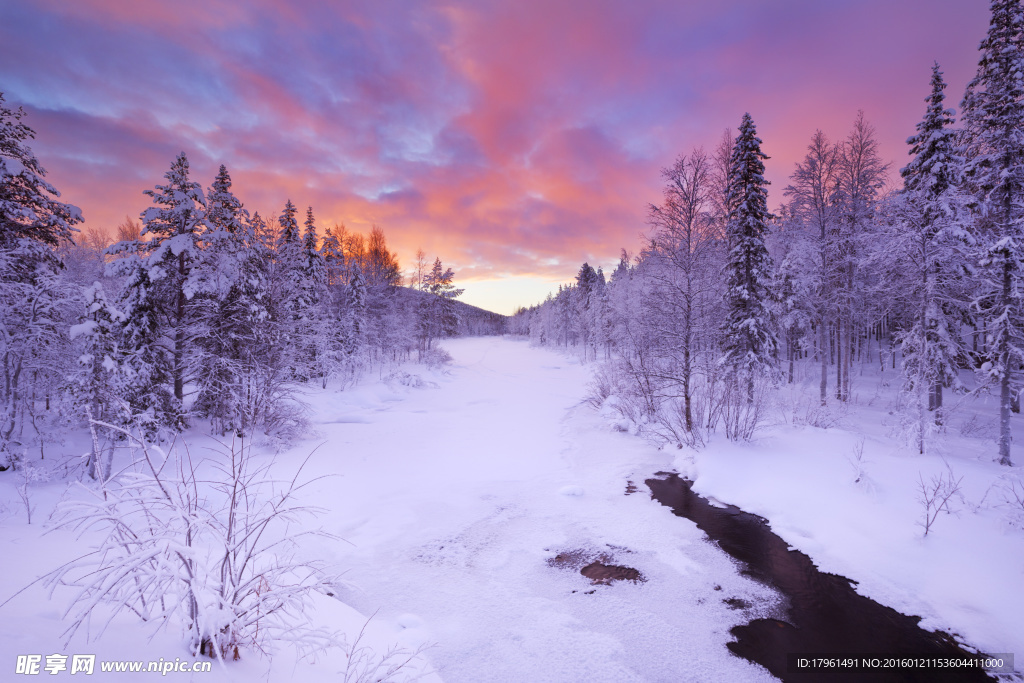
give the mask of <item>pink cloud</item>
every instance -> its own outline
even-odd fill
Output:
[[[179,149],[188,152],[196,178],[208,185],[220,163],[226,163],[247,206],[275,216],[288,197],[301,207],[312,205],[322,227],[338,222],[360,230],[379,223],[406,262],[419,246],[477,277],[516,273],[568,279],[584,259],[614,261],[620,247],[638,248],[648,203],[660,199],[660,169],[697,144],[710,147],[749,110],[767,151],[773,206],[815,128],[842,139],[860,108],[876,127],[883,152],[899,167],[905,161],[905,140],[922,114],[932,59],[946,69],[950,105],[956,105],[973,68],[988,16],[984,9],[951,0],[849,3],[735,1],[715,4],[608,0],[342,3],[202,0],[160,5],[119,0],[45,1],[33,7],[0,7],[0,84],[9,102],[26,104],[39,135],[35,147],[65,199],[82,206],[89,224],[112,225],[146,207],[142,191],[158,182]]]

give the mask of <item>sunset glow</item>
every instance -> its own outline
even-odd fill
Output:
[[[883,154],[898,169],[907,160],[905,141],[922,115],[933,60],[945,70],[950,104],[956,107],[974,67],[988,18],[983,4],[949,0],[839,2],[739,0],[718,3],[589,1],[319,3],[263,0],[243,4],[213,0],[154,3],[124,0],[0,4],[0,89],[9,104],[23,107],[37,135],[33,148],[64,200],[81,207],[87,226],[108,229],[148,207],[143,191],[157,184],[180,149],[187,153],[196,179],[209,186],[220,163],[226,164],[245,207],[276,217],[289,197],[302,211],[312,205],[321,230],[338,222],[361,232],[379,224],[407,270],[418,247],[454,268],[467,302],[504,313],[538,301],[559,282],[571,279],[583,261],[609,268],[623,248],[638,249],[649,204],[661,198],[660,169],[697,144],[710,147],[749,111],[764,143],[771,207],[779,205],[788,175],[818,127],[831,138],[844,138],[860,108],[876,128]]]

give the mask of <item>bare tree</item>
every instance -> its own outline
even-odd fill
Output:
[[[650,206],[650,223],[655,227],[649,247],[644,254],[648,264],[644,271],[653,281],[652,299],[658,303],[647,318],[671,361],[666,367],[662,381],[678,387],[682,401],[683,427],[688,434],[698,427],[693,415],[693,395],[697,353],[709,349],[713,327],[708,316],[720,299],[719,272],[722,260],[722,246],[711,214],[712,162],[702,148],[696,148],[689,156],[681,155],[672,166],[662,171],[666,183],[663,204]]]
[[[807,292],[806,309],[810,312],[811,324],[817,329],[818,337],[816,352],[821,369],[820,386],[820,400],[823,405],[827,402],[829,327],[833,322],[835,307],[832,297],[834,289],[833,242],[839,215],[839,179],[840,151],[839,146],[829,141],[820,129],[813,135],[803,162],[799,163],[791,177],[792,184],[785,189],[784,194],[790,198],[789,211],[792,218],[793,240],[804,243],[792,253],[792,258],[803,263],[793,265],[794,270],[800,272],[808,281],[803,289]]]

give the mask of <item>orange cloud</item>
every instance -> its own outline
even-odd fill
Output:
[[[734,0],[718,3],[559,0],[333,3],[272,0],[241,4],[224,0],[191,0],[170,4],[110,0],[48,1],[0,6],[0,87],[10,103],[25,105],[38,137],[34,148],[66,200],[82,206],[88,225],[112,226],[147,206],[142,191],[158,183],[179,149],[188,152],[196,179],[209,184],[220,162],[227,165],[245,205],[275,217],[288,198],[301,207],[312,205],[322,227],[338,222],[360,231],[379,223],[406,264],[418,247],[440,256],[468,280],[568,281],[583,261],[613,263],[621,247],[638,248],[648,204],[661,198],[660,169],[695,145],[710,147],[749,110],[764,142],[772,203],[778,205],[791,170],[817,127],[834,139],[844,137],[859,108],[876,127],[882,152],[899,168],[906,158],[904,141],[923,112],[930,65],[936,58],[945,68],[952,106],[972,73],[987,20],[985,9],[950,0],[909,0],[903,3]]]

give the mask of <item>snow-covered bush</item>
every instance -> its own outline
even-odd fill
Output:
[[[449,363],[453,360],[452,356],[444,349],[440,347],[431,347],[420,352],[419,357],[420,362],[432,369],[437,369]]]
[[[438,384],[423,379],[420,375],[402,370],[396,370],[383,379],[387,384],[396,384],[411,388],[437,388]]]
[[[133,454],[130,464],[99,488],[83,488],[84,496],[62,506],[62,524],[84,535],[99,532],[103,536],[92,552],[53,571],[48,577],[52,592],[65,585],[76,589],[66,614],[70,615],[69,637],[84,626],[88,631],[97,620],[104,626],[120,614],[133,614],[156,628],[181,627],[194,654],[236,659],[245,648],[265,651],[275,642],[285,642],[301,650],[321,650],[338,642],[333,634],[303,626],[313,592],[329,592],[329,583],[318,564],[297,559],[293,553],[305,536],[325,534],[319,531],[292,532],[290,525],[317,512],[297,502],[300,472],[288,482],[269,478],[269,464],[255,465],[248,446],[240,440],[231,442],[213,461],[195,462],[185,445],[172,444],[166,451],[129,431],[105,423],[100,426],[121,432]]]

